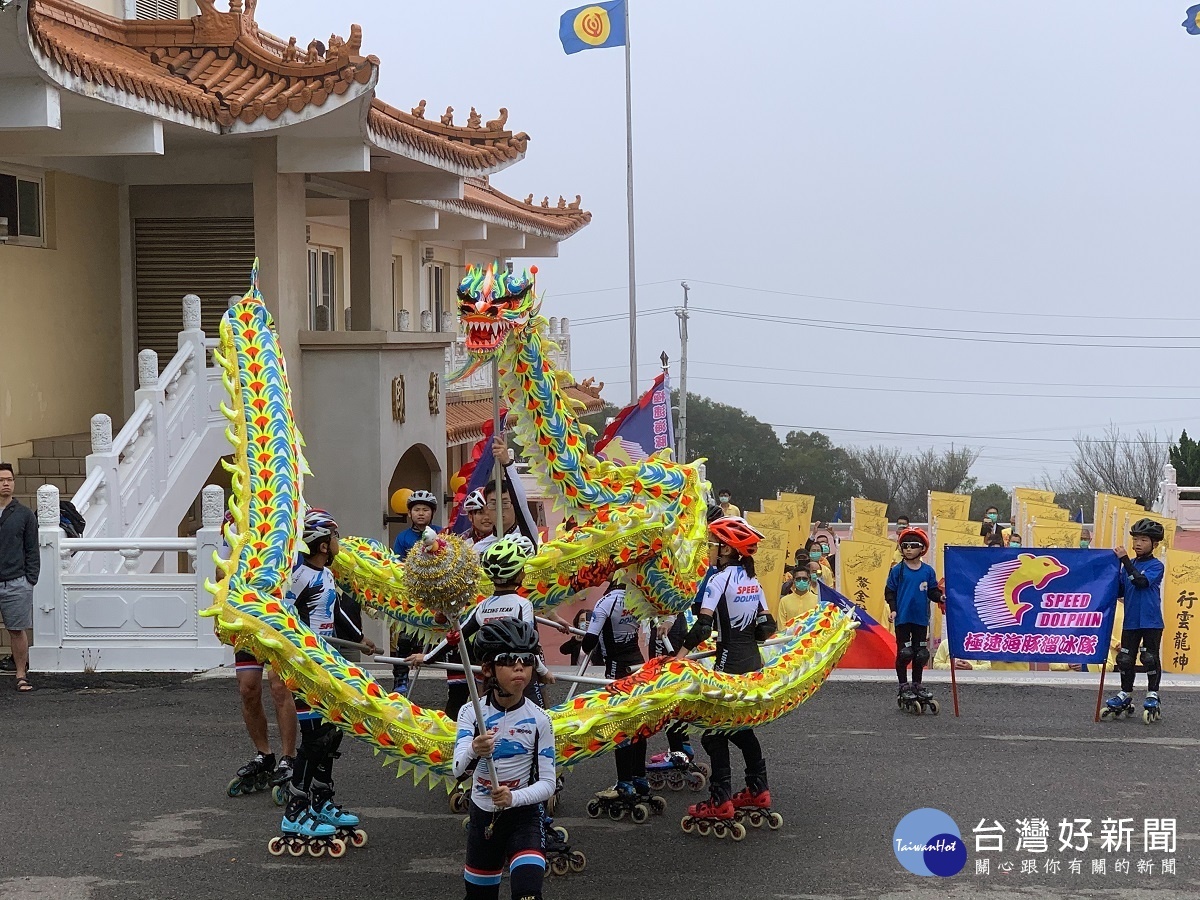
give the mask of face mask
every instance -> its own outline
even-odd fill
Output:
[[[987,516],[988,520],[994,523],[998,521],[998,513],[988,513]]]
[[[810,560],[816,561],[820,560],[822,555],[820,551],[814,550],[809,552],[809,556]]]
[[[1011,542],[1010,542],[1009,546],[1012,548],[1019,548],[1022,546],[1020,542],[1015,541]]]
[[[824,543],[822,543],[821,548],[823,553],[828,554],[829,552],[829,545]]]
[[[719,502],[722,504],[728,504],[730,500],[730,495],[721,495],[719,498]]]
[[[1079,545],[1081,549],[1089,549],[1090,542],[1086,540],[1081,540]]]
[[[795,581],[793,586],[796,593],[801,594],[809,591],[811,582],[807,579],[800,579]]]

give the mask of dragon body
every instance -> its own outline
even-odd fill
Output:
[[[215,602],[207,611],[221,640],[273,664],[290,690],[331,722],[371,745],[400,770],[433,784],[450,780],[456,727],[443,713],[417,708],[400,695],[386,692],[365,669],[348,662],[297,618],[284,597],[296,552],[303,548],[298,536],[303,514],[304,443],[294,421],[282,354],[255,276],[250,291],[222,317],[218,358],[229,395],[227,435],[234,447],[229,560],[219,562],[220,580],[208,586]],[[772,662],[759,672],[735,676],[715,673],[693,660],[655,659],[633,675],[547,710],[555,729],[557,764],[566,768],[616,747],[633,735],[650,735],[674,719],[708,728],[731,729],[766,723],[795,708],[817,690],[849,645],[857,622],[832,605],[823,605],[784,627],[787,639]],[[533,566],[541,604],[550,606],[574,580],[596,580],[617,567],[636,568],[649,605],[656,610],[677,608],[676,594],[690,584],[704,522],[697,471],[668,461],[634,467],[613,467],[578,451],[579,464],[593,467],[589,479],[567,474],[554,444],[542,444],[538,476],[575,486],[573,510],[595,509],[595,514],[575,532],[547,544]],[[404,568],[381,544],[346,536],[339,559],[339,578],[364,600],[415,631],[432,634],[438,630],[434,613],[408,594]],[[514,354],[506,390],[543,389],[560,410],[552,419],[555,429],[568,427],[568,405],[545,363],[540,376],[527,383],[518,368],[531,366],[534,356]],[[550,421],[545,414],[519,419],[518,432],[535,441]],[[671,554],[683,546],[687,575],[675,574]]]

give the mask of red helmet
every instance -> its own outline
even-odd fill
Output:
[[[897,543],[901,545],[907,541],[918,540],[928,551],[930,544],[929,539],[925,531],[919,528],[910,527],[902,530],[897,537]]]
[[[732,548],[745,556],[753,555],[764,535],[750,525],[742,517],[724,517],[714,521],[708,525],[709,534],[716,540]]]

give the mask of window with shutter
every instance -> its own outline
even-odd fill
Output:
[[[181,17],[179,0],[135,0],[134,9],[134,18],[139,19],[177,19]]]

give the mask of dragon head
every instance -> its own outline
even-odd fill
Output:
[[[487,267],[471,266],[461,281],[458,290],[460,320],[466,335],[466,348],[475,367],[494,358],[508,337],[516,328],[526,325],[536,313],[539,305],[535,292],[536,266],[521,273],[509,272],[495,263]]]

